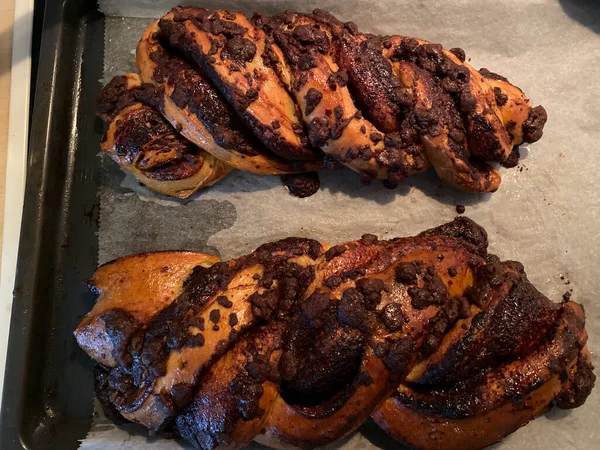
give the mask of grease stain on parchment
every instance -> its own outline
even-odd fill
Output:
[[[218,249],[208,244],[208,240],[213,234],[232,227],[237,217],[236,209],[232,203],[226,200],[198,200],[174,206],[166,206],[159,203],[144,201],[137,195],[129,195],[116,192],[109,189],[103,189],[100,194],[101,211],[99,232],[100,236],[99,260],[100,264],[125,255],[141,252],[171,250],[186,250],[201,251],[219,256]]]

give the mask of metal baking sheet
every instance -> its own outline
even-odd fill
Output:
[[[61,96],[38,93],[36,108],[41,108],[31,151],[40,153],[31,168],[37,175],[30,184],[23,235],[37,237],[24,243],[13,325],[7,386],[16,388],[4,402],[0,448],[7,442],[19,449],[18,436],[35,448],[77,448],[102,449],[182,448],[180,443],[161,439],[149,439],[139,426],[115,426],[99,414],[92,420],[91,362],[77,347],[69,333],[94,301],[79,281],[91,275],[96,264],[127,254],[143,251],[186,248],[218,254],[225,259],[247,253],[263,242],[291,235],[310,237],[333,243],[356,237],[368,231],[384,238],[415,233],[454,218],[456,205],[466,205],[466,214],[488,229],[492,251],[503,258],[522,261],[534,285],[557,302],[565,291],[572,289],[573,299],[585,305],[594,362],[600,336],[600,302],[594,297],[600,285],[596,272],[600,257],[600,235],[594,232],[600,222],[599,162],[593,153],[600,139],[600,103],[593,100],[600,88],[600,4],[573,0],[483,0],[475,4],[458,0],[343,2],[213,1],[188,3],[270,13],[290,9],[309,10],[316,6],[328,9],[344,20],[355,20],[363,30],[380,33],[401,33],[464,48],[473,65],[502,73],[548,110],[549,118],[543,139],[525,150],[518,169],[502,170],[503,182],[497,194],[466,195],[444,185],[431,173],[422,174],[391,192],[376,182],[365,188],[349,169],[321,173],[322,190],[313,197],[301,200],[287,195],[278,179],[237,172],[185,202],[153,194],[98,153],[100,126],[94,119],[94,99],[101,85],[115,75],[132,69],[135,46],[144,27],[178,1],[131,1],[101,0],[105,18],[67,0],[66,7],[79,11],[79,21],[58,21],[72,41],[55,42],[59,50],[41,83],[61,79],[48,85]],[[600,437],[596,424],[600,418],[600,393],[596,389],[583,407],[571,412],[554,411],[526,426],[497,446],[501,449],[595,449]],[[399,446],[369,424],[338,448],[392,448]],[[70,74],[70,85],[51,70]],[[7,408],[14,408],[15,418],[8,419]]]

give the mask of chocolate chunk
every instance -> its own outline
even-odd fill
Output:
[[[408,293],[411,297],[411,305],[416,309],[423,309],[433,305],[442,305],[447,295],[447,290],[446,286],[440,278],[434,273],[428,273],[424,279],[425,282],[423,288],[412,287],[408,289]]]
[[[436,304],[435,299],[431,292],[423,288],[412,287],[408,289],[408,293],[411,298],[411,305],[416,309],[423,309],[429,306]]]
[[[359,269],[354,269],[346,271],[341,274],[341,278],[344,279],[355,279],[362,275],[365,275],[366,271],[366,270],[362,268],[357,268]]]
[[[465,213],[466,209],[464,205],[457,205],[456,207],[456,211],[458,214],[462,214]]]
[[[371,132],[369,138],[370,136],[371,141],[376,144],[377,143],[383,140],[383,136],[381,133],[373,132]]]
[[[236,313],[232,313],[229,315],[229,319],[228,322],[230,327],[234,327],[238,323],[238,319]]]
[[[303,71],[307,71],[316,67],[317,67],[317,62],[315,57],[309,53],[308,53],[301,56],[298,62],[298,68]]]
[[[344,28],[349,31],[352,35],[356,35],[359,33],[358,26],[353,22],[349,21],[345,23],[344,24]]]
[[[325,256],[326,261],[329,261],[342,254],[347,251],[347,247],[344,245],[337,245],[333,247],[332,247],[326,251]]]
[[[370,386],[374,381],[370,374],[367,372],[361,372],[359,375],[358,380],[357,380],[360,385],[366,386]]]
[[[450,277],[455,277],[457,275],[457,271],[455,267],[453,266],[452,266],[448,268],[448,273]]]
[[[257,49],[255,44],[251,41],[240,36],[235,36],[227,41],[221,53],[221,57],[224,59],[228,59],[236,62],[240,64],[245,64],[245,63],[253,60]]]
[[[498,106],[504,106],[508,101],[508,96],[503,92],[501,88],[497,87],[494,87],[493,92],[494,90],[495,99]]]
[[[329,121],[324,117],[314,117],[311,121],[308,127],[308,131],[309,139],[312,145],[316,147],[321,147],[326,144],[329,139],[330,135],[330,128]]]
[[[196,327],[202,331],[204,331],[205,327],[205,322],[204,318],[195,316],[189,320],[189,325],[192,326]]]
[[[461,62],[464,62],[466,60],[466,56],[465,51],[461,48],[452,48],[448,51],[450,52],[456,56]]]
[[[271,124],[272,128],[275,130],[279,129],[280,127],[281,126],[279,121],[277,120],[273,120]]]
[[[520,157],[519,146],[515,145],[512,149],[510,154],[506,160],[502,162],[502,166],[509,168],[515,167],[518,165]]]
[[[278,293],[274,290],[269,290],[261,294],[256,292],[249,297],[248,300],[252,305],[252,314],[259,320],[267,320],[277,308],[279,299]]]
[[[295,91],[299,91],[306,83],[308,80],[308,76],[305,72],[299,75],[294,82],[293,88]]]
[[[203,335],[199,333],[197,334],[189,335],[186,340],[186,342],[185,346],[190,348],[195,347],[201,347],[205,344],[205,339]]]
[[[542,106],[537,106],[530,111],[530,112],[527,120],[523,123],[523,136],[524,141],[531,143],[538,141],[542,136],[543,132],[543,128],[547,120],[547,114],[545,110]]]
[[[332,302],[328,294],[315,293],[308,298],[301,306],[301,310],[303,314],[308,320],[310,325],[314,327],[319,327],[322,323],[326,313],[332,305]]]
[[[364,297],[357,289],[349,288],[344,291],[341,299],[338,303],[337,308],[337,317],[340,323],[348,325],[359,330],[364,333],[366,333],[372,328],[372,320],[368,313],[365,303]]]
[[[302,45],[314,45],[320,53],[324,54],[328,52],[330,43],[328,36],[325,32],[314,26],[304,24],[296,26],[293,32],[293,37],[297,39]]]
[[[320,189],[320,180],[317,172],[305,172],[305,173],[281,175],[281,180],[283,184],[288,190],[291,195],[301,198],[305,198],[314,195]]]
[[[396,303],[390,303],[383,309],[382,314],[382,318],[384,323],[386,327],[390,332],[399,331],[401,330],[406,320],[403,313],[400,305]]]
[[[325,280],[323,283],[325,286],[331,289],[335,289],[336,288],[343,282],[342,278],[336,275],[332,275],[332,276]]]
[[[307,116],[311,114],[318,105],[323,97],[322,92],[314,88],[310,88],[306,93],[304,98],[306,102],[305,109],[305,115]]]
[[[375,355],[382,360],[384,364],[394,375],[399,376],[405,373],[412,358],[413,344],[412,340],[407,337],[391,342],[387,342],[379,345],[374,348]]]
[[[249,104],[258,98],[258,90],[255,88],[249,88],[246,92],[246,98],[247,98],[249,102],[248,104]]]
[[[332,91],[336,90],[338,85],[341,87],[345,87],[347,84],[349,79],[348,74],[345,70],[341,69],[337,72],[333,73],[328,77],[327,83],[329,87]]]
[[[217,297],[217,303],[222,306],[226,308],[231,308],[233,304],[226,296],[221,296]]]
[[[508,79],[500,75],[490,71],[489,70],[485,68],[481,68],[478,72],[486,78],[502,81],[508,82]]]
[[[412,285],[416,283],[418,275],[420,271],[416,262],[403,262],[399,263],[395,270],[395,278],[397,282],[404,284]]]
[[[192,398],[193,394],[193,388],[192,384],[188,383],[177,383],[172,387],[170,391],[170,395],[173,401],[178,408],[182,408],[187,405]]]
[[[385,285],[384,281],[379,278],[363,278],[356,281],[356,287],[363,295],[365,299],[365,304],[368,310],[374,310],[381,301],[381,292],[385,289]]]
[[[219,322],[220,318],[220,310],[218,309],[213,309],[212,311],[211,309],[209,316],[209,320],[215,324]]]
[[[373,244],[377,242],[378,240],[378,236],[371,234],[363,234],[361,237],[361,241],[362,241],[367,244]]]

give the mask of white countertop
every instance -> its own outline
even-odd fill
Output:
[[[10,81],[10,95],[8,104],[0,105],[2,112],[8,111],[8,136],[6,150],[6,169],[4,215],[2,231],[2,252],[0,272],[0,403],[1,401],[13,296],[13,291],[20,232],[27,163],[27,141],[29,121],[29,108],[31,68],[31,45],[33,10],[33,0],[14,0],[14,19],[11,26],[10,17],[0,30],[3,36],[9,37],[12,29],[12,59]],[[3,0],[0,13],[11,11],[13,4],[12,0]]]

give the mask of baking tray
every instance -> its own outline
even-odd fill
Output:
[[[45,6],[30,135],[27,180],[5,379],[0,429],[0,448],[4,450],[24,448],[74,450],[90,428],[93,411],[92,363],[77,346],[71,332],[95,300],[81,282],[97,267],[97,221],[98,147],[101,137],[101,125],[90,111],[95,111],[95,100],[101,87],[97,75],[102,72],[104,19],[92,0],[48,1]]]
[[[94,303],[94,298],[81,283],[98,265],[98,213],[97,192],[101,184],[98,152],[102,126],[93,113],[103,71],[105,21],[92,0],[49,0],[45,7],[31,132],[29,164],[21,242],[0,427],[0,449],[76,449],[92,425],[93,407],[92,362],[76,345],[71,332]],[[530,272],[535,268],[534,283],[556,299],[565,289],[561,273],[572,272],[569,276],[590,313],[590,324],[599,317],[592,293],[597,292],[589,251],[598,247],[597,236],[592,233],[584,240],[569,240],[570,234],[588,232],[596,197],[573,187],[573,175],[593,193],[599,189],[595,158],[583,165],[574,163],[596,142],[591,131],[580,135],[573,149],[554,119],[542,144],[525,162],[532,171],[511,171],[501,192],[464,203],[467,195],[458,196],[424,178],[401,191],[407,193],[401,202],[394,202],[400,194],[390,191],[385,198],[391,203],[376,203],[370,211],[396,206],[396,214],[376,229],[371,219],[356,224],[357,228],[399,235],[417,231],[452,217],[456,201],[469,206],[470,216],[487,227],[503,255],[523,261]],[[560,78],[542,77],[549,72],[519,70],[521,80],[536,88],[531,95],[552,110],[552,117],[585,119],[595,104],[573,111],[568,107],[581,105],[578,96],[569,101],[544,86]],[[360,208],[361,201],[376,199],[377,187],[361,188],[360,195],[347,186],[341,192],[331,191],[331,180],[327,181],[328,193],[348,200],[342,213],[336,212],[336,218]],[[231,257],[233,246],[256,244],[274,236],[272,223],[253,234],[252,241],[230,229],[220,242],[229,242],[223,254]],[[594,442],[594,404],[588,404],[588,422],[555,413],[548,422],[562,416],[565,430],[584,433],[588,442]],[[315,221],[307,228],[306,234],[334,242],[350,238],[348,226],[331,227],[328,237]],[[228,199],[240,203],[227,186],[217,186],[209,198]],[[292,224],[304,209],[299,208],[277,218]],[[542,418],[529,426],[542,435],[552,424],[539,427]],[[531,27],[544,25],[545,14],[537,14]],[[277,180],[261,180],[261,185],[273,190]],[[511,222],[502,212],[510,198]],[[516,60],[501,55],[498,67]],[[240,215],[239,228],[251,222]],[[467,50],[474,43],[463,34]],[[592,74],[595,66],[589,63],[584,72]],[[569,442],[570,436],[561,435],[557,442]],[[433,23],[448,24],[437,15]],[[582,215],[582,208],[588,204],[590,213]],[[441,27],[439,34],[446,36],[449,29]],[[568,149],[565,160],[557,152]],[[163,4],[168,0],[153,0],[153,5]],[[314,200],[308,199],[302,206],[308,208]],[[543,78],[534,84],[532,76]],[[382,433],[372,433],[382,441]],[[127,238],[126,230],[116,227]],[[577,123],[566,121],[575,129]],[[409,207],[414,199],[418,206]]]

